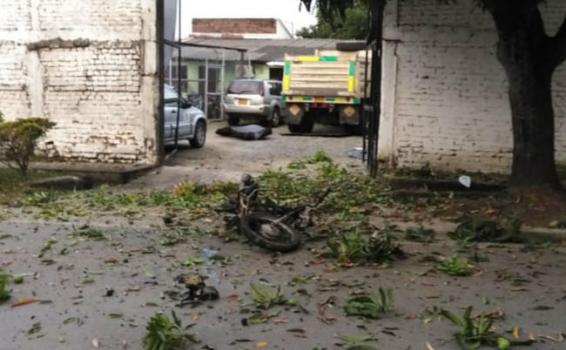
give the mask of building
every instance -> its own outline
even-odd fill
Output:
[[[158,163],[160,150],[159,101],[157,8],[156,1],[140,0],[119,1],[111,0],[86,0],[82,1],[52,0],[15,1],[0,0],[0,109],[8,119],[36,116],[49,117],[57,126],[49,133],[41,148],[47,155],[70,162],[136,165],[152,165]]]
[[[223,93],[234,79],[241,78],[272,79],[281,80],[283,75],[283,63],[285,54],[312,54],[318,49],[335,49],[335,40],[297,40],[281,19],[269,18],[194,18],[191,24],[190,36],[183,42],[197,47],[183,47],[180,66],[177,59],[178,51],[174,56],[166,75],[166,81],[171,85],[180,86],[183,95],[189,95],[193,102],[206,112],[209,118],[223,118],[222,104]],[[181,68],[179,76],[181,83],[177,82],[177,69]],[[204,47],[223,47],[228,49],[213,49]]]
[[[496,58],[497,37],[493,20],[488,13],[479,8],[473,0],[441,3],[436,0],[391,0],[387,3],[384,47],[383,108],[379,148],[381,158],[393,166],[419,168],[426,164],[438,169],[492,172],[510,172],[513,144],[510,108],[507,91],[507,79],[503,68]],[[558,162],[566,163],[566,68],[564,64],[554,75],[553,89],[556,118],[556,157]],[[548,33],[553,35],[566,16],[566,3],[562,0],[550,0],[540,5]]]
[[[285,55],[312,55],[318,50],[335,50],[337,40],[321,39],[249,39],[189,38],[184,43],[197,46],[183,48],[182,53],[180,78],[182,94],[191,96],[198,106],[206,112],[209,118],[222,118],[222,110],[221,110],[223,94],[231,82],[235,79],[244,77],[248,78],[282,80]],[[176,54],[175,53],[165,80],[170,84],[177,87],[177,71],[178,67]],[[223,47],[232,49],[212,49],[206,47]]]
[[[295,38],[293,34],[287,27],[282,20],[273,18],[195,18],[192,20],[191,33],[190,37],[197,38],[222,38],[245,39],[290,39]]]
[[[140,0],[36,0],[24,1],[0,0],[0,109],[8,119],[30,116],[46,116],[57,124],[40,147],[45,154],[70,162],[131,165],[158,165],[163,148],[159,90],[161,63],[159,41],[164,26],[158,5],[164,1]],[[495,172],[509,172],[513,147],[506,77],[495,56],[497,37],[492,19],[471,0],[441,3],[436,0],[388,0],[387,5],[384,51],[383,93],[380,141],[380,157],[392,165],[403,167],[421,167],[427,163],[438,169]],[[181,76],[187,93],[206,96],[206,107],[215,99],[220,99],[228,83],[239,75],[238,66],[252,66],[256,78],[278,78],[284,54],[311,54],[317,49],[333,49],[334,41],[303,41],[291,39],[291,33],[277,20],[248,20],[246,25],[236,20],[210,20],[196,23],[195,37],[189,39],[188,43],[224,46],[231,50],[192,49],[183,53]],[[554,75],[553,90],[556,115],[556,159],[566,164],[566,67],[562,65]],[[555,32],[564,19],[566,4],[563,0],[549,0],[540,4],[549,34]],[[175,74],[163,77],[171,82]]]

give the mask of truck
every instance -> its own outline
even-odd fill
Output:
[[[315,123],[344,126],[348,131],[359,133],[362,129],[362,101],[365,95],[366,85],[366,51],[347,52],[343,51],[317,51],[313,56],[285,56],[282,98],[287,108],[287,124],[291,133],[311,133]]]

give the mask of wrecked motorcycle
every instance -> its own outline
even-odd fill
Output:
[[[302,237],[307,227],[311,224],[310,211],[320,205],[331,191],[327,190],[315,205],[303,205],[293,208],[282,206],[268,199],[262,200],[258,199],[260,188],[259,183],[251,175],[245,174],[241,178],[240,187],[236,199],[231,199],[229,205],[233,216],[227,219],[228,227],[237,228],[251,243],[268,250],[279,252],[289,252],[298,248],[302,242]]]

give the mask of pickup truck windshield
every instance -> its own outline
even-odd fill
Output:
[[[228,94],[242,94],[259,95],[263,95],[263,83],[256,81],[233,81],[230,85],[228,89]]]

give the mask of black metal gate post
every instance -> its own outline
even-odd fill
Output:
[[[177,20],[178,28],[178,42],[177,69],[176,75],[177,83],[177,92],[178,96],[177,103],[176,126],[175,131],[175,142],[174,140],[175,150],[179,149],[178,148],[179,131],[180,121],[180,117],[182,110],[181,108],[182,106],[181,102],[182,96],[181,75],[182,45],[182,0],[178,0],[178,16]]]
[[[385,5],[386,0],[375,0],[370,2],[370,32],[368,38],[368,48],[371,52],[371,76],[366,78],[366,87],[369,80],[371,82],[370,95],[365,99],[364,110],[366,128],[364,144],[364,154],[367,150],[366,162],[367,160],[367,168],[370,176],[375,177],[378,175],[379,165],[378,159],[379,153],[378,149],[381,111],[382,81],[382,49],[383,27],[383,21]]]

